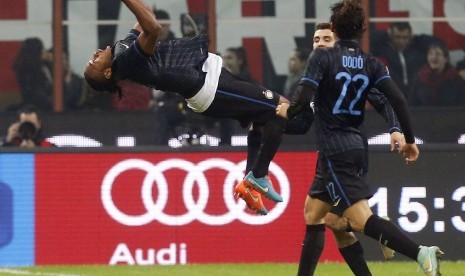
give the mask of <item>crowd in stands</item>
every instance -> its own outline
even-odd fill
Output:
[[[420,35],[414,35],[411,27],[408,22],[397,22],[392,24],[387,31],[381,31],[377,33],[371,38],[372,44],[371,52],[388,66],[390,74],[397,85],[403,93],[408,102],[410,107],[456,106],[465,106],[465,92],[464,79],[459,72],[463,70],[465,59],[457,63],[455,67],[451,64],[448,46],[444,41],[434,36]]]
[[[436,37],[425,35],[414,35],[409,22],[394,22],[387,30],[371,32],[370,51],[388,66],[391,76],[402,92],[411,108],[424,107],[465,106],[465,58],[454,65],[451,63],[448,46],[444,41]],[[111,110],[152,110],[159,120],[157,128],[159,129],[155,145],[166,145],[171,137],[179,138],[187,132],[187,141],[185,135],[183,143],[191,145],[197,143],[196,139],[207,133],[210,128],[218,128],[220,135],[220,144],[230,145],[231,141],[232,121],[228,119],[214,120],[197,115],[188,108],[182,97],[172,93],[166,93],[128,82],[120,82],[124,95],[122,99],[110,94],[96,92],[89,88],[83,77],[75,73],[69,65],[68,55],[65,50],[62,58],[63,66],[63,111],[88,109]],[[23,42],[12,67],[16,77],[22,102],[8,107],[7,111],[18,111],[25,106],[34,105],[37,110],[43,112],[53,111],[53,60],[52,49],[45,49],[40,38],[27,38]],[[301,77],[304,73],[307,59],[310,54],[311,40],[308,48],[301,47],[290,50],[288,61],[288,74],[281,77],[282,81],[281,90],[277,92],[291,99]],[[257,82],[251,77],[246,50],[240,46],[235,46],[223,50],[220,54],[223,58],[223,66],[232,73],[250,81]],[[183,37],[207,33],[206,18],[184,14],[181,18],[181,29]],[[162,25],[161,43],[176,38],[169,23],[170,17],[166,11],[154,8],[154,12]]]

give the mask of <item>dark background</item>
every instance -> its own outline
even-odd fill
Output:
[[[116,146],[116,137],[130,135],[136,137],[136,146],[149,146],[154,145],[157,120],[155,113],[148,111],[77,111],[75,112],[53,113],[44,113],[40,114],[43,123],[44,133],[46,137],[62,134],[74,134],[83,135],[98,140],[105,146]],[[411,111],[415,135],[427,144],[442,144],[447,143],[456,144],[461,134],[465,134],[465,108],[412,108]],[[368,138],[387,132],[387,125],[375,111],[369,110],[366,114],[365,122]],[[282,146],[297,145],[314,146],[316,143],[313,128],[306,135],[290,136],[285,136]],[[5,136],[9,125],[15,120],[17,116],[15,112],[4,112],[1,117],[0,124],[1,136]],[[232,125],[234,135],[246,135],[246,130],[242,129],[236,121]],[[219,129],[217,125],[207,130],[208,134],[219,138]]]

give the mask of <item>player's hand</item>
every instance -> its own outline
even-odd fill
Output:
[[[276,108],[276,113],[277,115],[286,119],[288,119],[287,115],[287,111],[289,107],[289,104],[287,103],[280,103]]]
[[[396,146],[397,144],[397,151],[399,154],[402,153],[402,150],[406,143],[404,135],[401,133],[396,131],[392,133],[391,133],[390,137],[391,151],[392,151],[396,150]]]
[[[402,149],[404,159],[408,165],[409,164],[413,163],[418,160],[419,154],[419,150],[416,144],[410,144],[406,143]]]

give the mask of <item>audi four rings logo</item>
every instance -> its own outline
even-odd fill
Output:
[[[259,216],[245,212],[246,207],[244,201],[235,199],[233,193],[234,185],[243,178],[246,161],[242,161],[237,164],[222,158],[210,158],[196,164],[182,159],[167,159],[156,164],[140,159],[129,159],[119,162],[110,169],[104,177],[101,188],[101,200],[106,211],[113,219],[124,225],[131,226],[142,226],[157,221],[162,224],[172,226],[179,226],[188,224],[196,220],[208,225],[226,225],[237,219],[245,224],[256,225],[261,225],[270,223],[279,217],[284,211],[289,201],[290,195],[290,188],[289,181],[284,171],[276,164],[272,162],[268,171],[276,177],[277,181],[274,185],[279,186],[283,201],[270,210],[267,216]],[[118,176],[129,170],[141,170],[147,172],[141,187],[141,199],[146,213],[136,215],[124,213],[116,205],[112,197],[112,191],[113,185]],[[182,196],[187,212],[183,214],[172,215],[164,213],[164,209],[167,204],[169,185],[164,173],[171,169],[179,169],[187,172],[182,187]],[[223,196],[227,212],[221,215],[213,215],[205,212],[209,197],[209,183],[204,173],[211,169],[219,169],[227,172],[223,186]],[[193,189],[196,184],[198,189],[198,200],[194,201]],[[155,184],[158,191],[157,197],[153,198],[152,190]]]

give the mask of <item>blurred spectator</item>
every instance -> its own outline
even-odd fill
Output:
[[[69,60],[69,56],[67,52],[63,51],[62,63],[63,69],[63,106],[65,110],[76,109],[80,108],[83,100],[84,89],[87,84],[84,79],[84,78],[74,72],[71,68]],[[46,62],[50,72],[53,73],[53,49],[48,49],[46,56]]]
[[[74,72],[70,65],[68,52],[64,51],[63,54],[63,101],[65,109],[75,109],[80,108],[81,104],[82,104],[84,87],[87,83],[84,78]]]
[[[181,32],[183,35],[183,37],[187,37],[194,36],[201,34],[207,34],[208,32],[207,16],[205,14],[197,13],[199,14],[195,14],[183,13],[185,14],[181,14],[180,21],[181,19]]]
[[[30,148],[37,147],[53,147],[54,145],[46,140],[42,132],[42,125],[40,120],[38,111],[31,105],[27,105],[18,110],[18,120],[10,125],[7,131],[7,134],[3,146],[20,147]]]
[[[439,99],[438,105],[443,106],[465,106],[465,59],[461,60],[463,61],[458,62],[456,66],[456,70],[458,74],[458,78],[451,80],[451,82],[447,84],[445,89],[450,89],[449,91],[443,90],[438,91],[439,95],[438,96],[438,101]]]
[[[461,81],[465,82],[465,57],[464,59],[458,62],[456,66],[456,69],[459,75]],[[464,92],[465,94],[465,89]]]
[[[164,10],[160,9],[156,9],[154,6],[153,11],[156,17],[160,22],[161,28],[161,32],[159,36],[159,40],[162,41],[170,40],[175,39],[175,35],[171,30],[171,24],[168,22],[162,22],[170,20],[170,16],[168,12]]]
[[[250,81],[253,80],[250,74],[249,69],[246,53],[244,47],[230,47],[225,50],[222,56],[223,60],[223,66],[229,71],[235,75]]]
[[[285,83],[283,88],[282,93],[287,99],[292,100],[294,92],[296,89],[300,80],[304,74],[308,57],[311,51],[308,48],[300,47],[293,50],[290,54],[288,60],[288,72]]]
[[[371,40],[374,41],[372,48],[372,53],[376,56],[388,66],[392,78],[407,99],[411,84],[417,71],[425,62],[425,58],[420,49],[413,45],[413,39],[412,28],[408,22],[394,22],[390,27],[387,32],[378,33],[376,36],[372,36]]]
[[[13,67],[20,89],[22,101],[19,105],[11,106],[8,110],[16,110],[26,104],[33,104],[40,110],[52,110],[52,101],[53,85],[52,76],[49,68],[47,65],[48,53],[44,48],[42,41],[38,38],[26,38],[22,44],[14,63]]]
[[[410,106],[428,106],[451,105],[455,105],[455,98],[457,93],[464,93],[460,91],[459,80],[459,76],[457,72],[449,62],[449,51],[445,42],[437,40],[431,43],[428,48],[427,59],[427,63],[422,66],[418,72],[416,77],[412,84],[408,100]]]
[[[152,89],[148,87],[135,83],[127,81],[120,81],[119,84],[123,91],[124,95],[121,99],[116,95],[112,95],[113,108],[116,110],[146,110],[150,109],[151,98],[152,96]]]
[[[187,103],[184,98],[177,94],[164,92],[159,90],[155,90],[153,91],[155,103],[153,109],[157,119],[155,141],[153,142],[157,145],[168,145],[169,140],[172,138],[179,138],[183,146],[196,145],[200,144],[199,138],[206,134],[208,128],[211,128],[216,121],[216,118],[212,118],[206,117],[194,112],[189,108],[187,107]]]

